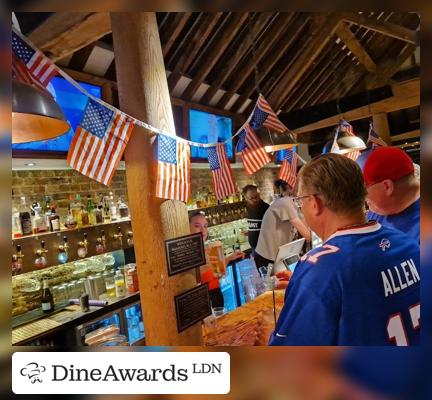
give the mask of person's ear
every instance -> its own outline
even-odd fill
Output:
[[[314,216],[319,216],[323,213],[324,209],[324,204],[321,198],[317,196],[314,195],[310,197],[311,207],[312,212]]]
[[[393,194],[394,190],[394,183],[392,180],[388,179],[387,179],[382,182],[382,183],[384,186],[386,195],[389,196]]]

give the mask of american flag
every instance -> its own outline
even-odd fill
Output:
[[[156,197],[187,202],[189,198],[191,190],[190,181],[190,148],[188,143],[181,141],[177,141],[175,137],[171,137],[159,134],[157,137],[157,153],[158,165],[157,176]]]
[[[280,133],[287,131],[288,129],[279,119],[273,110],[263,96],[259,94],[259,97],[254,109],[251,119],[250,124],[253,129],[258,129],[263,126]]]
[[[342,120],[340,123],[341,126],[345,126],[346,128],[346,132],[348,136],[355,136],[352,125],[347,122],[348,121]],[[360,155],[360,151],[358,150],[353,150],[355,151],[351,151],[345,154],[345,156],[353,160],[354,161],[358,160],[357,159]]]
[[[89,98],[82,119],[77,127],[68,152],[67,161],[70,166],[81,173],[107,186],[110,185],[112,178],[127,144],[134,126],[134,122],[124,114],[118,111],[114,111]]]
[[[251,175],[255,172],[260,169],[271,161],[270,158],[266,152],[264,147],[259,139],[249,124],[245,124],[239,135],[239,140],[237,144],[237,152],[241,152],[241,155],[245,170],[246,170],[247,174]]]
[[[54,76],[57,75],[57,69],[54,63],[46,57],[39,51],[32,48],[25,42],[14,32],[12,32],[12,49],[14,54],[23,61],[30,73],[42,83],[42,85],[46,87]]]
[[[368,139],[367,143],[369,144],[370,143],[372,144],[372,148],[380,147],[384,147],[388,145],[387,144],[384,140],[380,138],[378,134],[374,131],[373,126],[374,125],[370,124]]]
[[[237,189],[234,177],[225,149],[225,144],[221,143],[208,148],[208,157],[209,163],[212,173],[213,181],[216,197],[220,200],[229,195],[237,192]]]
[[[22,60],[17,57],[13,53],[12,58],[12,77],[17,80],[28,84],[36,87],[48,93],[43,85],[31,74]]]
[[[287,148],[285,156],[278,174],[278,178],[284,180],[289,184],[291,188],[294,188],[296,183],[297,171],[298,158],[297,153]]]

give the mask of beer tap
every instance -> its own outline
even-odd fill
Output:
[[[105,233],[103,229],[101,232],[101,236],[99,237],[97,237],[96,242],[95,250],[97,254],[101,254],[105,252],[106,247],[105,244],[106,244]]]
[[[69,247],[67,242],[69,241],[65,235],[63,238],[63,244],[60,244],[58,247],[59,252],[58,255],[58,262],[61,264],[63,264],[67,262],[68,260],[68,251]]]
[[[117,234],[114,234],[113,236],[114,240],[118,240],[120,243],[121,246],[122,244],[122,239],[123,235],[121,231],[121,227],[118,227],[117,230]]]
[[[49,251],[45,249],[45,241],[41,241],[41,248],[37,250],[36,251],[35,267],[42,268],[46,267],[47,263],[47,260],[45,254]]]
[[[84,258],[87,256],[88,250],[88,246],[87,233],[84,233],[84,240],[78,242],[78,249],[77,251],[78,257],[83,258]]]
[[[132,231],[128,231],[127,234],[127,242],[128,246],[133,246],[134,244],[133,237],[133,233]]]
[[[12,257],[12,275],[16,275],[20,273],[22,270],[22,259],[24,256],[21,251],[21,245],[17,245],[16,248],[16,254],[13,254]]]

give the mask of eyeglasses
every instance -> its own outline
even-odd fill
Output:
[[[301,196],[297,196],[292,198],[294,203],[295,203],[298,208],[301,208],[303,205],[303,199],[308,197],[315,196],[319,196],[319,194],[317,193],[313,194],[310,194]]]

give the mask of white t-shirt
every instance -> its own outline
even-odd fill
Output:
[[[290,221],[295,218],[298,218],[298,213],[291,197],[282,197],[271,204],[271,205],[265,213],[262,222],[261,229],[256,249],[256,252],[263,257],[274,261],[280,246],[292,241],[295,235],[296,231]]]

